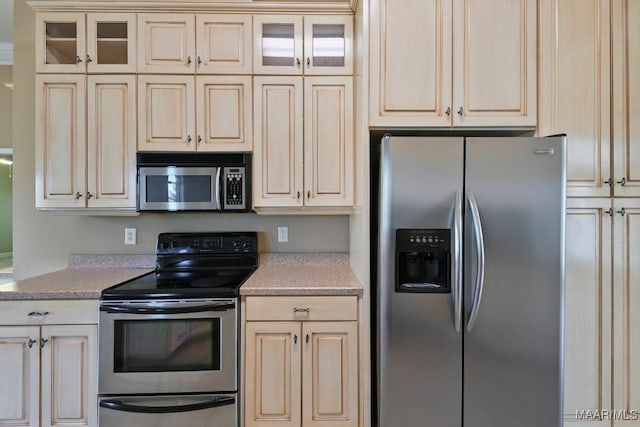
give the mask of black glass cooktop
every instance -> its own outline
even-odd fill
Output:
[[[102,292],[101,299],[145,299],[235,297],[239,295],[239,288],[257,268],[257,244],[256,233],[164,233],[159,236],[157,246],[157,267],[155,271],[107,289]]]

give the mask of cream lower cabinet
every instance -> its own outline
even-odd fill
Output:
[[[245,342],[245,396],[244,427],[358,427],[358,362],[356,297],[247,297],[247,316]]]
[[[138,130],[138,151],[252,151],[252,85],[250,76],[200,76],[138,75],[138,115],[141,125]]]
[[[34,303],[23,301],[11,301],[0,304],[4,312],[0,324],[14,326],[0,326],[0,426],[52,427],[57,426],[86,426],[97,427],[97,324],[75,324],[55,325],[58,311],[76,309],[70,314],[76,318],[72,322],[97,321],[97,305],[86,301],[77,304],[38,301]],[[28,314],[26,310],[36,311],[41,314],[50,309],[51,315]],[[96,310],[93,315],[88,310]],[[37,309],[41,306],[50,308]],[[20,307],[9,307],[16,304]]]
[[[371,76],[370,125],[377,127],[407,126],[413,127],[488,126],[536,126],[536,39],[537,17],[535,0],[493,0],[481,3],[463,0],[383,0],[371,2]]]
[[[254,208],[282,207],[353,207],[354,146],[353,139],[353,90],[351,77],[274,77],[254,77],[254,118],[255,122],[254,167]]]
[[[111,209],[134,210],[136,205],[136,158],[135,75],[65,75],[47,74],[36,76],[36,207],[40,209]]]

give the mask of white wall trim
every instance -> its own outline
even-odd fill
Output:
[[[13,42],[0,42],[0,65],[13,65]]]

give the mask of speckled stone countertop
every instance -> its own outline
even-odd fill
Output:
[[[62,270],[8,283],[0,286],[0,300],[49,299],[98,299],[103,289],[137,277],[152,271],[152,269],[136,268],[70,268]]]
[[[313,295],[319,296],[342,295],[363,295],[363,286],[350,268],[348,254],[344,253],[289,253],[285,254],[271,253],[269,254],[260,254],[259,268],[254,273],[240,288],[240,294],[249,296],[298,295],[302,296]]]

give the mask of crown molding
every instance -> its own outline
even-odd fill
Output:
[[[0,42],[0,65],[13,65],[13,42]]]

